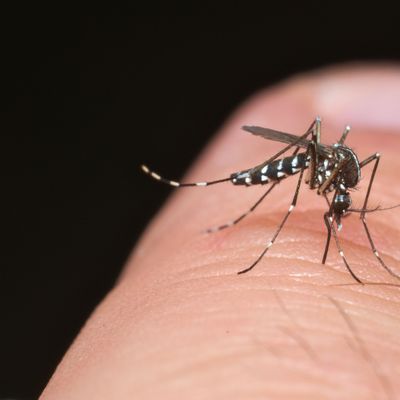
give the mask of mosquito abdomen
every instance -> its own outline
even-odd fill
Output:
[[[272,162],[258,166],[254,168],[242,171],[232,174],[230,178],[232,183],[236,185],[245,185],[247,186],[259,184],[266,184],[270,182],[277,182],[289,176],[291,176],[297,173],[303,168],[307,168],[309,163],[305,153],[299,153],[299,154],[272,161]]]

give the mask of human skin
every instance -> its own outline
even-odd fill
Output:
[[[178,188],[147,229],[130,258],[119,281],[93,313],[58,367],[42,395],[41,400],[86,399],[385,399],[400,399],[400,297],[400,282],[383,270],[371,251],[358,214],[344,218],[340,238],[351,267],[363,281],[389,283],[394,285],[357,284],[345,269],[333,241],[326,265],[321,264],[327,230],[322,218],[327,206],[323,198],[302,184],[297,205],[275,243],[257,266],[247,274],[237,275],[238,271],[250,265],[270,240],[291,202],[297,178],[291,177],[280,184],[254,212],[234,227],[212,234],[205,234],[204,230],[233,219],[249,208],[267,187],[234,187],[229,183],[203,188]],[[346,143],[363,159],[379,150],[382,156],[368,207],[391,206],[400,202],[399,172],[400,166],[400,68],[388,65],[370,66],[351,65],[298,76],[253,96],[231,116],[194,165],[185,181],[223,178],[233,172],[259,164],[282,148],[282,144],[267,141],[239,130],[243,124],[259,125],[299,134],[303,133],[317,114],[323,118],[322,141],[329,145],[339,138],[346,123],[353,126]],[[400,208],[367,214],[367,220],[378,249],[388,266],[400,274]],[[354,207],[361,207],[373,165],[363,168],[359,190],[352,192]]]

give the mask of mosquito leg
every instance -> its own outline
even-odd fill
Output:
[[[329,250],[330,243],[331,237],[331,226],[329,220],[330,215],[327,211],[324,215],[324,221],[327,228],[327,235],[324,253],[323,256],[321,263],[324,264],[325,264]]]
[[[370,233],[365,216],[364,215],[361,219],[361,220],[365,229],[366,234],[372,251],[376,258],[384,269],[390,274],[398,279],[400,279],[400,275],[397,274],[388,267],[381,257],[378,251],[375,246],[374,242]]]
[[[380,256],[379,252],[376,248],[370,232],[367,224],[366,217],[366,211],[361,211],[360,218],[363,224],[370,246],[373,253],[376,258],[382,267],[390,274],[400,280],[400,275],[397,274],[389,268]],[[362,167],[375,160],[375,162],[369,183],[367,191],[362,210],[366,210],[368,201],[372,186],[376,173],[379,163],[380,158],[380,154],[376,153],[363,161],[360,165]]]
[[[310,152],[310,164],[308,170],[307,176],[305,181],[309,184],[311,190],[315,189],[316,184],[317,172],[317,167],[319,162],[318,147],[321,142],[321,120],[318,116],[315,120],[315,128],[313,131],[311,142],[309,146]]]
[[[315,128],[315,132],[313,133],[312,148],[310,164],[312,163],[314,164],[312,174],[311,176],[311,170],[310,173],[311,180],[310,183],[310,188],[313,189],[315,188],[315,184],[316,178],[317,167],[319,163],[319,155],[317,149],[320,143],[321,139],[321,119],[318,117],[316,120]]]
[[[317,116],[312,127],[313,127],[312,134],[312,138],[309,147],[309,152],[310,160],[308,170],[305,180],[305,182],[310,185],[310,189],[314,189],[315,185],[315,180],[316,170],[318,163],[317,145],[320,143],[321,129],[321,119]]]
[[[219,231],[232,226],[238,223],[257,208],[257,207],[272,190],[278,183],[274,183],[257,201],[250,209],[234,220],[214,228],[207,229],[206,233],[210,233]]]
[[[341,169],[345,166],[348,161],[349,160],[343,159],[345,160],[340,161],[338,165],[332,172],[328,179],[326,179],[323,183],[318,189],[318,191],[317,191],[319,195],[325,192],[329,187],[336,177],[340,174]]]
[[[295,192],[292,202],[285,216],[281,222],[272,238],[263,251],[255,261],[254,263],[247,268],[240,271],[237,273],[240,274],[247,273],[255,267],[267,252],[274,243],[279,234],[286,222],[289,216],[294,209],[296,205],[299,192],[302,180],[304,173],[304,166],[303,166],[300,173]],[[309,148],[306,153],[308,156],[309,152]]]
[[[292,152],[292,157],[298,154],[298,153],[300,149],[300,147],[297,147],[293,153]]]
[[[331,204],[327,195],[323,194],[326,200],[329,207],[329,211],[324,214],[324,221],[328,231],[326,243],[323,257],[322,264],[325,264],[329,249],[330,242],[332,233],[333,234],[338,252],[342,259],[348,271],[355,281],[359,283],[364,284],[363,283],[352,270],[348,263],[343,251],[336,231],[334,227],[333,214],[333,201]],[[337,194],[337,189],[334,194],[334,199]]]
[[[348,263],[342,248],[335,228],[334,228],[332,216],[328,215],[328,222],[330,226],[330,229],[334,237],[336,244],[337,249],[348,271],[355,281],[356,281],[361,284],[364,284],[357,276],[352,270],[349,264]]]
[[[345,141],[349,132],[350,132],[351,128],[348,124],[345,128],[343,133],[339,141],[338,140],[338,144],[344,144]]]
[[[222,182],[226,182],[231,181],[231,177],[212,181],[204,182],[183,183],[167,179],[163,177],[151,170],[145,165],[141,165],[141,169],[147,174],[151,176],[154,179],[174,187],[178,187],[199,186],[207,186],[220,183]]]
[[[375,162],[372,173],[370,179],[366,195],[364,202],[363,209],[366,209],[372,186],[376,173],[379,163],[380,157],[380,153],[376,153],[364,160],[360,163],[360,168],[361,168],[373,161],[375,161]],[[364,217],[365,212],[361,212],[360,218]]]
[[[360,168],[362,168],[371,162],[376,160],[378,157],[378,159],[380,158],[380,154],[378,153],[376,153],[368,157],[364,160],[360,162]]]
[[[329,217],[331,217],[333,212],[333,203],[331,204],[329,200],[327,195],[324,192],[324,197],[326,201],[329,208],[329,211],[324,214],[324,221],[327,228],[327,237],[323,258],[321,264],[325,264],[329,250],[330,243],[331,237],[331,226],[329,221]],[[336,191],[334,195],[335,197],[336,195]]]
[[[317,169],[318,159],[316,147],[317,145],[314,140],[314,136],[313,134],[313,139],[310,144],[310,158],[308,170],[305,180],[305,183],[309,185],[310,189],[314,189],[315,185],[316,167]]]

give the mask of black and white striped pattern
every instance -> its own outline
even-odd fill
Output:
[[[259,184],[266,184],[270,182],[277,182],[289,176],[295,175],[303,168],[307,168],[309,164],[309,160],[305,152],[296,155],[276,160],[270,163],[259,166],[258,167],[232,174],[231,179],[232,183],[236,185],[245,185],[247,186]]]
[[[145,165],[141,165],[141,169],[147,174],[151,176],[154,179],[161,182],[174,187],[191,187],[195,186],[202,187],[224,182],[230,181],[230,178],[225,178],[217,180],[211,181],[198,182],[188,183],[183,183],[176,181],[167,179],[161,176],[155,172],[151,170]]]

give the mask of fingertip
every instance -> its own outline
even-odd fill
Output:
[[[348,64],[326,71],[318,76],[318,83],[315,88],[315,101],[325,119],[329,119],[339,127],[349,122],[358,128],[370,128],[392,130],[398,131],[400,127],[400,68],[397,64],[370,63],[372,64]]]
[[[301,203],[270,253],[251,273],[244,274],[276,231],[293,195],[293,186],[286,181],[268,201],[266,208],[242,222],[240,226],[210,235],[199,235],[203,228],[222,223],[243,212],[258,196],[251,187],[243,190],[220,184],[200,191],[195,188],[182,192],[178,190],[147,230],[118,285],[95,312],[56,373],[43,398],[54,398],[61,392],[75,394],[74,398],[92,397],[147,393],[151,384],[166,398],[201,393],[209,395],[216,387],[236,393],[240,390],[248,396],[247,387],[252,382],[254,369],[262,370],[262,377],[249,390],[270,393],[271,387],[286,390],[288,380],[294,393],[299,384],[312,394],[333,388],[337,396],[337,387],[348,394],[347,383],[358,377],[353,374],[360,372],[359,356],[349,356],[346,342],[337,340],[349,334],[338,329],[334,318],[321,303],[321,296],[328,293],[353,307],[359,324],[368,328],[369,345],[374,346],[382,336],[389,339],[375,351],[382,360],[392,360],[387,367],[395,366],[397,324],[395,294],[382,287],[373,288],[356,284],[340,262],[337,251],[325,266],[320,264],[325,238],[322,216],[326,206],[313,192]],[[355,121],[328,102],[321,104],[317,88],[341,78],[334,70],[303,75],[259,93],[244,103],[228,121],[191,170],[189,181],[204,180],[253,165],[282,148],[280,144],[241,134],[240,127],[244,124],[259,125],[300,134],[319,113],[328,126],[324,140],[341,137],[335,126]],[[364,238],[359,244],[347,238],[346,245],[359,276],[383,277]],[[275,328],[282,330],[282,311],[271,301],[274,290],[285,292],[286,309],[295,309],[300,335],[285,335],[294,338],[303,336],[305,340],[288,344],[284,335],[275,332]],[[304,343],[310,343],[326,360],[325,366],[304,364]],[[277,357],[259,352],[267,346],[276,349],[284,367],[276,369]],[[352,289],[329,287],[338,282],[351,282]],[[349,234],[359,221],[346,222]],[[333,380],[326,384],[322,379],[316,380],[319,373]],[[372,380],[362,374],[360,380],[368,386]],[[259,339],[262,347],[254,349],[254,338]],[[227,338],[222,333],[228,330],[234,333]],[[384,235],[387,229],[383,227],[376,233]],[[386,180],[387,191],[394,190]]]

